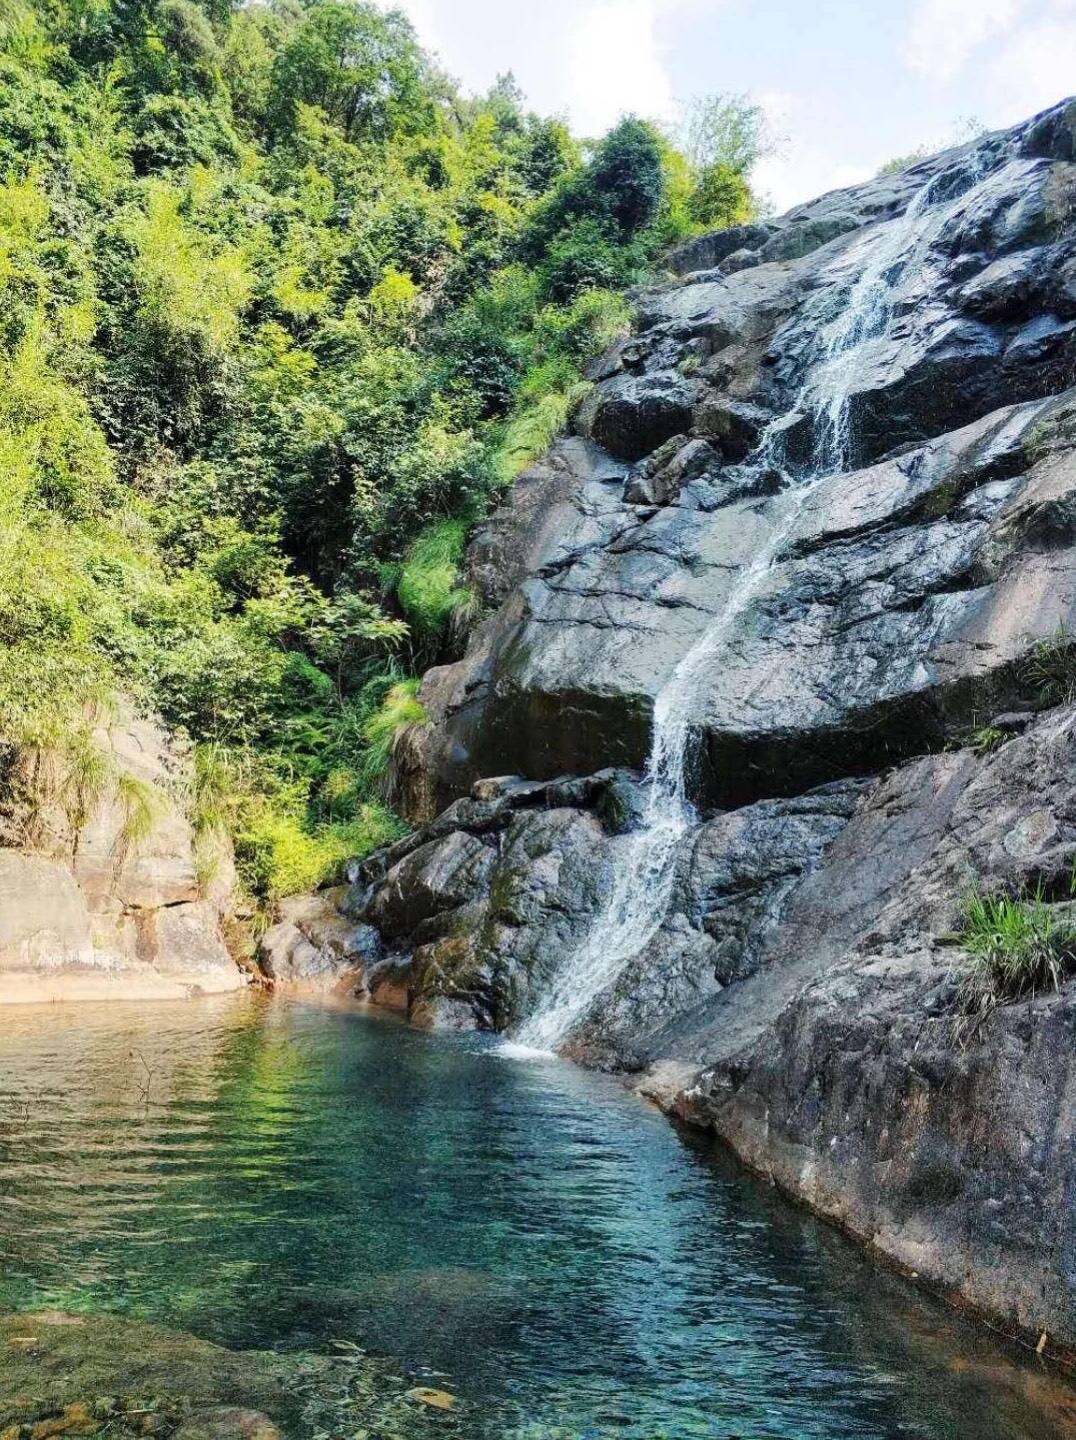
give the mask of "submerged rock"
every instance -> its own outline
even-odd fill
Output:
[[[408,1382],[387,1363],[366,1356],[355,1346],[336,1356],[229,1350],[180,1332],[114,1317],[43,1312],[0,1316],[0,1434],[7,1440],[59,1440],[63,1437],[97,1436],[102,1440],[129,1440],[133,1436],[159,1436],[166,1440],[276,1440],[289,1435],[381,1433],[415,1438],[446,1431],[408,1396]]]

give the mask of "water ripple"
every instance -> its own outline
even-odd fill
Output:
[[[122,1310],[235,1346],[305,1349],[347,1339],[443,1374],[477,1405],[474,1440],[519,1440],[563,1434],[643,1440],[742,1435],[788,1440],[957,1440],[1045,1440],[1062,1432],[1026,1398],[1027,1375],[971,1330],[875,1270],[841,1240],[672,1128],[608,1079],[545,1060],[523,1063],[466,1038],[427,1036],[366,1016],[244,995],[178,1006],[6,1014],[0,1045],[0,1306]]]

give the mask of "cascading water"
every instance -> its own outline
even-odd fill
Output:
[[[582,945],[564,964],[509,1048],[516,1053],[548,1053],[563,1041],[600,993],[613,984],[627,963],[651,941],[665,919],[671,896],[679,845],[698,819],[686,793],[694,733],[693,707],[714,659],[726,644],[736,624],[758,596],[814,487],[828,476],[847,470],[854,461],[850,421],[851,397],[869,346],[888,335],[906,282],[968,190],[944,204],[935,203],[936,176],[914,195],[902,216],[869,230],[858,248],[867,252],[836,316],[821,325],[811,347],[801,387],[789,412],[770,424],[745,468],[756,472],[779,471],[786,485],[784,506],[769,542],[740,574],[723,609],[683,657],[655,699],[652,741],[645,779],[647,798],[642,824],[618,847],[611,893],[594,920]],[[808,464],[791,466],[785,452],[789,419],[809,416],[812,440]]]

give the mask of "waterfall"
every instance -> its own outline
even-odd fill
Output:
[[[826,477],[849,469],[855,461],[850,422],[851,396],[871,343],[888,336],[907,278],[924,261],[927,250],[970,187],[945,204],[935,204],[936,176],[932,176],[898,217],[868,230],[857,248],[867,252],[836,316],[820,326],[810,348],[802,382],[790,411],[770,424],[745,468],[754,472],[779,471],[785,484],[784,509],[767,544],[737,578],[725,606],[685,654],[655,698],[651,747],[645,777],[646,803],[641,826],[625,838],[615,854],[612,889],[580,946],[563,964],[509,1048],[518,1053],[549,1052],[568,1035],[599,995],[615,982],[627,963],[649,944],[665,920],[671,898],[680,843],[698,820],[687,793],[691,751],[696,735],[693,718],[695,702],[713,662],[765,584],[814,488]],[[811,458],[806,466],[791,466],[785,454],[787,422],[796,415],[808,415],[812,432]]]

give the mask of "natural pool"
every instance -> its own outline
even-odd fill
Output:
[[[1076,1414],[1071,1392],[871,1264],[840,1236],[790,1207],[701,1140],[683,1136],[613,1081],[561,1063],[514,1062],[474,1037],[429,1036],[376,1016],[250,994],[185,1005],[0,1011],[0,1308],[132,1316],[233,1347],[310,1355],[350,1342],[385,1355],[411,1379],[461,1396],[461,1409],[444,1423],[474,1440],[722,1437],[746,1440],[835,1440],[839,1437],[1005,1440],[1073,1434]],[[0,1421],[5,1401],[0,1354]]]

